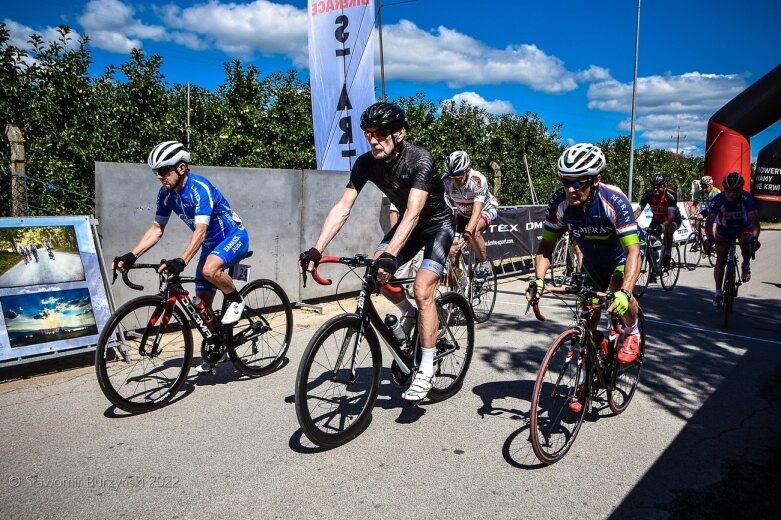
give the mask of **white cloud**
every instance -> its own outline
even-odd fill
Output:
[[[32,47],[29,42],[29,38],[34,34],[38,34],[46,42],[58,41],[62,38],[58,31],[58,27],[47,27],[35,29],[8,19],[4,19],[3,22],[6,26],[9,32],[9,44],[16,47],[30,51]],[[81,35],[72,29],[69,35],[70,40],[66,44],[66,48],[73,49],[77,48],[77,43]]]
[[[478,94],[474,92],[462,92],[452,97],[449,101],[452,101],[457,104],[464,102],[483,109],[492,114],[505,114],[514,113],[515,109],[509,101],[499,100],[488,101]]]
[[[561,59],[548,55],[533,44],[510,45],[502,49],[492,48],[469,36],[442,26],[431,32],[424,31],[410,21],[402,20],[397,24],[384,27],[383,32],[385,67],[386,76],[391,79],[424,82],[446,82],[452,89],[467,85],[511,83],[525,85],[534,90],[550,93],[561,93],[577,89],[579,81],[605,80],[610,77],[609,72],[603,68],[592,66],[586,71],[572,72],[566,69]]]
[[[151,25],[145,24],[135,18],[135,8],[118,0],[90,0],[86,5],[84,11],[78,20],[89,36],[93,46],[111,52],[126,53],[135,48],[142,48],[144,39],[157,41],[172,40],[172,35],[168,34],[165,27],[158,25]]]
[[[681,135],[687,138],[678,144],[680,150],[693,150],[695,146],[688,143],[705,143],[707,122],[714,113],[746,88],[747,84],[744,78],[738,75],[721,75],[692,72],[675,76],[669,75],[638,78],[635,129],[644,142],[652,147],[675,151],[679,127]],[[588,91],[588,108],[609,112],[631,114],[632,84],[611,80],[590,84]],[[619,129],[629,131],[631,123],[630,118],[619,123]]]

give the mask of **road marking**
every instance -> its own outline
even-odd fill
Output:
[[[775,341],[767,339],[731,333],[687,325],[677,324],[656,320],[646,318],[646,322],[661,324],[669,326],[688,329],[713,334],[718,334],[720,335],[757,341],[774,344],[781,345],[781,341]]]

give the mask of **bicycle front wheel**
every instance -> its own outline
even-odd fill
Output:
[[[262,279],[252,281],[243,287],[240,292],[245,302],[245,307],[240,321],[233,327],[234,333],[229,354],[234,365],[241,373],[250,377],[258,377],[273,372],[282,364],[290,343],[293,327],[292,307],[284,290],[274,281]]]
[[[677,244],[674,244],[670,250],[670,259],[668,260],[663,259],[661,268],[660,281],[663,288],[667,291],[671,291],[675,286],[679,277],[680,271],[680,251]]]
[[[378,393],[382,366],[380,346],[374,330],[368,327],[361,333],[361,319],[353,313],[334,317],[325,323],[313,336],[304,352],[297,375],[295,393],[295,407],[298,420],[304,434],[315,444],[324,448],[333,448],[350,441],[362,432],[368,421]]]
[[[472,280],[468,292],[468,300],[472,308],[475,323],[483,323],[490,319],[495,303],[497,292],[497,281],[493,262],[490,258],[486,258],[486,262],[490,267],[489,274],[484,280],[480,279],[476,279],[474,274],[479,263],[474,264],[472,271]]]
[[[730,314],[732,313],[736,286],[736,264],[731,261],[727,263],[725,270],[725,276],[723,286],[723,298],[724,320],[724,327],[728,329],[729,325]]]
[[[608,404],[612,412],[617,415],[623,412],[628,406],[635,392],[644,361],[644,349],[646,338],[645,322],[643,312],[639,308],[637,318],[640,335],[639,352],[636,360],[630,364],[619,364],[616,358],[620,346],[618,342],[621,336],[617,339],[613,347],[612,364],[612,380],[607,393]]]
[[[567,267],[568,243],[566,237],[561,237],[556,243],[551,256],[551,261],[549,269],[551,283],[557,287],[563,285],[567,272]]]
[[[178,307],[166,309],[166,302],[157,294],[137,298],[128,302],[115,311],[100,334],[96,350],[96,374],[101,389],[110,402],[120,409],[132,413],[143,413],[159,408],[172,399],[183,384],[189,371],[193,353],[192,333],[187,318]]]
[[[572,328],[561,334],[554,342],[546,354],[540,367],[534,386],[531,407],[530,437],[534,452],[538,459],[545,464],[553,464],[562,458],[573,444],[592,400],[590,388],[592,378],[589,367],[588,356],[580,351],[581,336],[577,329]],[[576,395],[580,384],[585,384],[585,400],[579,412],[573,412],[570,408],[570,403]]]
[[[434,385],[428,394],[428,399],[434,402],[442,401],[456,394],[461,388],[472,358],[474,347],[474,320],[470,306],[462,296],[456,293],[446,293],[435,301],[439,315],[440,325],[437,337],[435,360],[435,380]]]
[[[699,231],[693,231],[688,237],[684,245],[684,264],[687,270],[692,271],[698,267],[703,254],[701,241],[699,238]]]
[[[642,257],[640,271],[634,288],[633,293],[636,298],[641,298],[644,294],[648,286],[650,279],[650,275],[652,271],[653,267],[650,263],[648,256],[651,250],[647,250],[645,255]]]

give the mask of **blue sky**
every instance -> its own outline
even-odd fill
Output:
[[[549,127],[560,122],[563,142],[594,141],[629,134],[637,0],[500,0],[480,2],[461,0],[384,0],[383,33],[387,95],[391,98],[422,92],[432,101],[465,99],[494,113],[537,113]],[[134,46],[164,56],[163,72],[170,83],[188,82],[214,90],[224,79],[223,62],[235,57],[258,66],[263,74],[297,67],[307,79],[307,0],[257,0],[251,1],[193,0],[129,2],[125,0],[36,0],[32,2],[4,2],[0,16],[10,30],[14,45],[24,46],[31,31],[50,38],[56,25],[69,24],[77,33],[90,35],[96,76],[110,64],[123,64]],[[674,150],[680,127],[680,150],[688,154],[703,155],[707,120],[728,101],[781,62],[780,0],[643,0],[641,14],[636,130],[636,144]],[[781,122],[750,139],[753,159],[764,145],[781,135]],[[379,61],[377,57],[375,78],[379,97]]]

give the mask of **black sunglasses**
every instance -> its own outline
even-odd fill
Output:
[[[369,132],[369,130],[364,131],[364,135],[367,140],[371,140],[372,137],[379,141],[385,140],[388,136],[392,134],[392,132],[381,129],[377,129]]]
[[[577,180],[572,180],[566,179],[562,177],[560,180],[562,184],[565,188],[574,188],[576,191],[584,187],[584,186],[591,185],[593,179]]]

